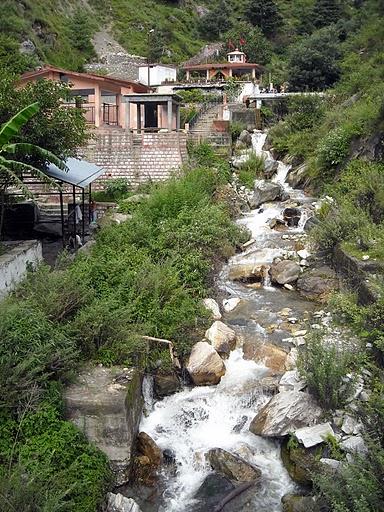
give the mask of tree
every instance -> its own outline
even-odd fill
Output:
[[[8,35],[0,33],[0,69],[4,69],[11,73],[20,74],[32,68],[36,64],[36,60],[33,56],[21,54],[19,50],[19,43]]]
[[[25,157],[36,157],[45,163],[49,162],[53,163],[62,170],[67,170],[65,163],[49,151],[33,144],[25,142],[12,142],[12,140],[18,136],[23,126],[39,111],[39,107],[38,103],[33,103],[22,109],[0,128],[0,197],[1,203],[0,226],[0,237],[2,232],[5,202],[5,193],[10,186],[15,186],[21,189],[26,196],[31,196],[32,194],[23,182],[22,173],[26,171],[47,181],[49,180],[42,170],[17,158],[20,156]]]
[[[254,27],[246,22],[240,22],[231,30],[225,34],[227,50],[231,51],[237,46],[243,50],[246,54],[248,62],[253,62],[264,65],[270,61],[272,53],[271,45],[264,35],[259,27]]]
[[[91,39],[93,30],[89,16],[85,10],[77,9],[69,23],[70,36],[70,40],[74,48],[76,48],[83,56],[85,62],[96,55]]]
[[[250,0],[245,9],[245,17],[251,24],[260,28],[266,37],[270,37],[274,35],[282,22],[282,18],[274,1],[275,0]]]
[[[313,8],[312,17],[313,24],[316,28],[320,28],[328,26],[339,21],[343,14],[343,10],[339,0],[316,0]]]
[[[341,56],[337,32],[333,27],[320,29],[306,39],[293,46],[291,50],[288,65],[289,81],[291,89],[300,91],[311,90],[323,90],[331,86],[338,80],[340,73],[339,60]]]
[[[199,28],[201,33],[206,39],[215,40],[220,39],[221,35],[227,31],[232,27],[231,14],[231,10],[226,0],[220,0],[216,7],[210,11],[201,18]]]
[[[44,148],[63,159],[77,154],[78,148],[84,146],[89,138],[86,122],[81,109],[73,108],[64,108],[63,103],[70,98],[70,87],[67,83],[43,80],[27,84],[24,88],[17,87],[14,76],[3,72],[0,77],[0,125],[6,121],[20,110],[34,102],[39,104],[39,115],[32,118],[27,124],[22,127],[18,136],[20,142],[27,142]],[[38,155],[28,158],[27,163],[38,166],[45,163],[39,160]]]

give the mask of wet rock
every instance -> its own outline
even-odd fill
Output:
[[[317,448],[311,448],[307,449],[300,445],[296,445],[286,440],[282,443],[281,452],[281,456],[284,467],[286,468],[291,478],[297,483],[301,485],[308,486],[312,486],[312,475],[321,471],[322,465],[317,459],[318,454],[317,452]]]
[[[206,456],[210,464],[215,471],[232,480],[239,482],[248,482],[258,480],[261,476],[261,472],[259,468],[250,464],[240,457],[232,454],[220,448],[210,449]]]
[[[141,510],[137,504],[132,498],[128,498],[119,493],[117,494],[111,493],[107,493],[107,507],[105,512],[141,512]]]
[[[289,392],[280,393],[276,395],[259,411],[250,424],[250,431],[255,434],[267,437],[282,437],[300,428],[315,424],[320,418],[322,414],[322,410],[310,395],[300,391],[287,391]]]
[[[203,300],[203,303],[206,309],[212,313],[212,318],[215,320],[220,320],[222,317],[218,303],[212,298],[207,298]]]
[[[246,130],[243,130],[240,134],[238,140],[245,145],[249,147],[253,146],[252,145],[252,137],[250,133]]]
[[[308,233],[317,225],[321,222],[320,221],[317,217],[311,216],[313,217],[308,218],[306,222],[305,221],[304,230],[307,234]]]
[[[284,372],[287,354],[284,350],[271,344],[255,339],[245,339],[243,345],[244,359],[251,360],[257,362],[261,362],[268,368],[277,372]]]
[[[119,367],[106,368],[102,367],[88,367],[78,377],[77,382],[67,387],[64,394],[66,418],[72,422],[85,434],[87,438],[106,454],[109,460],[115,476],[116,484],[121,485],[128,482],[132,459],[133,447],[136,437],[141,416],[143,402],[141,392],[141,376],[136,370]]]
[[[275,262],[272,264],[269,272],[271,276],[271,281],[278,284],[283,285],[292,283],[296,281],[300,275],[301,271],[300,266],[296,262],[289,260],[284,260],[279,262]]]
[[[284,209],[283,213],[283,217],[289,227],[297,227],[299,223],[301,216],[301,211],[297,208],[289,207]]]
[[[307,174],[308,167],[306,163],[304,163],[290,171],[287,177],[287,181],[291,187],[296,188],[297,188],[304,185],[307,178],[306,174]]]
[[[272,229],[274,229],[278,231],[285,230],[287,227],[285,223],[282,219],[277,218],[273,218],[268,222],[268,226]]]
[[[195,344],[192,349],[186,368],[192,379],[196,385],[214,385],[219,383],[221,378],[225,373],[225,366],[223,361],[213,347],[207,342],[202,341]]]
[[[248,419],[247,416],[242,416],[242,417],[238,423],[233,427],[233,431],[236,432],[241,432],[241,431],[246,423]]]
[[[305,448],[309,448],[316,445],[323,443],[328,435],[334,436],[334,432],[330,424],[328,422],[308,427],[306,427],[296,430],[294,434],[299,441],[303,444]]]
[[[216,473],[210,473],[201,485],[194,496],[194,498],[197,502],[193,508],[193,512],[202,512],[213,511],[218,504],[231,492],[235,489],[235,485],[227,478]]]
[[[167,448],[163,450],[163,459],[165,464],[171,464],[175,463],[176,459],[175,452],[171,449]]]
[[[206,339],[210,341],[215,350],[220,354],[224,354],[228,355],[230,351],[234,349],[236,345],[236,335],[235,331],[220,321],[215,321],[212,325],[206,332],[205,335]]]
[[[240,298],[234,297],[235,298],[224,299],[223,302],[223,307],[225,311],[226,312],[230,312],[232,311],[240,304],[241,300]]]
[[[238,281],[248,283],[260,283],[262,282],[267,271],[267,267],[264,265],[257,265],[247,263],[245,264],[235,265],[230,268],[229,275],[229,279],[234,281]]]
[[[281,185],[277,183],[269,182],[261,180],[256,182],[254,194],[253,195],[249,202],[251,207],[252,208],[256,208],[262,204],[266,202],[277,200],[282,198],[283,193],[283,189]]]
[[[294,391],[299,391],[303,390],[306,386],[305,380],[301,379],[297,370],[289,370],[284,373],[280,380],[279,385],[279,392]]]
[[[275,160],[270,158],[266,158],[268,159],[265,159],[264,170],[264,175],[266,179],[271,179],[274,174],[275,174],[278,168],[278,162]]]
[[[297,289],[299,290],[300,294],[309,299],[321,302],[325,302],[331,293],[339,289],[339,281],[334,270],[329,267],[324,265],[323,267],[305,270],[301,275],[297,281]]]
[[[315,497],[311,496],[304,496],[291,494],[287,494],[282,497],[282,512],[320,512],[321,509],[317,502]]]
[[[139,453],[147,457],[148,457],[150,464],[158,466],[162,463],[163,458],[162,454],[162,450],[160,449],[156,443],[149,435],[144,432],[140,432],[137,437],[137,449]]]
[[[180,388],[180,382],[178,377],[175,372],[171,372],[167,373],[157,372],[154,377],[154,390],[157,397],[160,398],[171,395],[177,392]]]

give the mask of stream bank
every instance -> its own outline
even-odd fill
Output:
[[[253,191],[240,190],[240,194],[251,204],[255,205],[254,195],[258,195],[255,208],[243,214],[238,222],[250,231],[250,240],[244,246],[244,250],[230,259],[217,278],[217,287],[226,298],[221,306],[215,308],[215,318],[235,332],[235,345],[229,354],[222,354],[225,374],[217,376],[218,385],[203,385],[211,382],[200,381],[198,386],[185,385],[182,390],[159,401],[154,400],[151,386],[145,386],[146,413],[142,419],[140,429],[151,437],[162,451],[171,454],[172,464],[161,469],[156,489],[152,491],[144,486],[126,487],[124,494],[135,497],[143,512],[196,512],[214,509],[232,512],[255,508],[261,512],[280,512],[282,496],[298,491],[296,486],[282,463],[280,440],[290,431],[319,422],[321,411],[302,389],[306,386],[300,382],[295,367],[298,347],[305,342],[306,330],[302,325],[311,319],[317,305],[295,289],[295,284],[309,265],[310,254],[305,247],[305,223],[313,214],[316,204],[300,190],[293,189],[285,182],[290,167],[282,162],[277,162],[275,175],[268,181],[258,180]],[[224,498],[234,492],[233,480],[223,477],[223,468],[214,464],[210,455],[215,448],[227,453],[260,472],[260,476],[255,483],[226,503]],[[256,435],[251,431],[255,418],[273,398],[283,394],[297,402],[302,410],[296,412],[290,401],[284,405],[288,419],[270,434]],[[271,155],[263,151],[266,133],[256,132],[252,137],[253,151],[271,160]],[[337,278],[331,271],[329,289],[336,286]],[[278,191],[275,197],[265,196],[264,191],[273,189]],[[294,221],[288,220],[287,213],[293,213]],[[210,334],[207,330],[206,337],[210,341]]]

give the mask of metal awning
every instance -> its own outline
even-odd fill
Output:
[[[50,164],[45,173],[50,177],[58,180],[78,187],[85,188],[99,177],[105,172],[104,169],[90,162],[70,157],[64,162],[68,168],[67,172],[60,169],[54,164]]]

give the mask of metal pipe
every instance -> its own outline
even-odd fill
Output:
[[[85,197],[84,188],[82,188],[82,242],[84,245],[85,241]]]
[[[73,184],[72,188],[73,202],[73,225],[74,233],[73,231],[74,241],[74,249],[77,250],[76,227],[76,198],[75,187]]]
[[[62,190],[60,188],[60,205],[61,217],[62,235],[62,240],[63,248],[65,248],[65,232],[64,215],[63,196]]]

